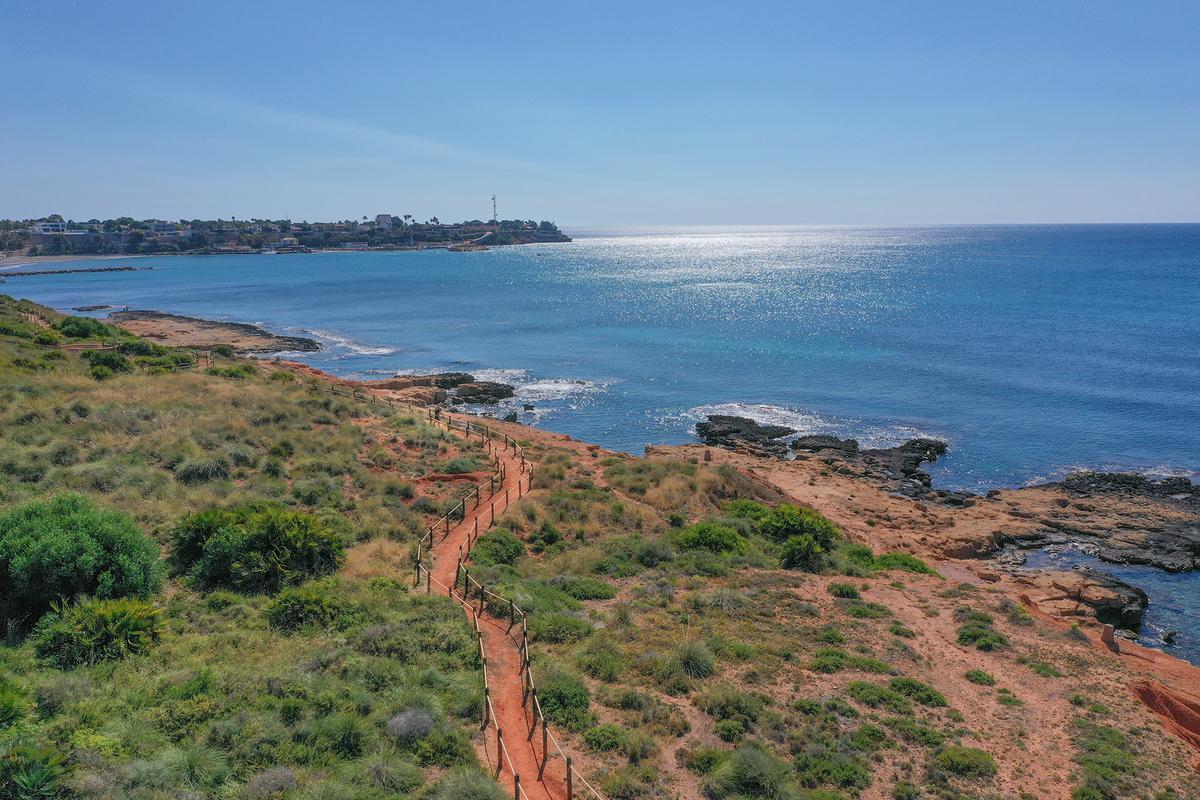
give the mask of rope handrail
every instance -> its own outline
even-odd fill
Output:
[[[528,735],[531,739],[539,722],[543,731],[543,745],[537,780],[541,781],[551,755],[547,748],[551,742],[557,755],[565,761],[568,800],[573,800],[576,778],[594,800],[606,800],[574,766],[572,758],[565,753],[560,742],[550,729],[536,692],[529,656],[528,613],[510,599],[488,589],[473,576],[464,564],[479,534],[479,520],[475,520],[473,530],[468,534],[465,553],[461,546],[453,586],[448,586],[433,576],[431,568],[421,561],[422,547],[433,549],[437,543],[434,533],[439,528],[445,528],[444,539],[450,535],[452,516],[465,523],[467,515],[467,502],[474,494],[476,510],[483,504],[482,481],[431,526],[419,541],[414,567],[414,588],[425,578],[427,593],[431,593],[434,584],[465,608],[469,614],[478,643],[485,699],[483,729],[495,728],[497,737],[496,774],[497,779],[506,763],[513,780],[514,800],[528,799],[498,723],[492,698],[486,650],[479,621],[488,598],[506,606],[509,613],[508,635],[519,620],[521,625],[519,649],[523,695],[522,705],[528,715],[531,710],[534,720]],[[495,523],[497,478],[502,487],[507,475],[494,439],[496,432],[488,425],[462,420],[462,432],[469,441],[472,432],[478,433],[488,453],[493,456],[496,469],[488,481],[490,519],[484,529]],[[523,449],[507,434],[502,434],[505,449],[520,457],[517,499],[532,489],[532,462],[526,459]],[[333,386],[325,385],[332,394],[408,410],[420,416],[421,411],[408,404],[370,394],[360,397],[356,390],[338,391]],[[455,419],[449,416],[444,420],[426,408],[424,415],[428,421],[453,433]],[[471,585],[477,588],[478,612],[471,598]],[[503,490],[505,512],[510,504],[510,489]],[[459,572],[463,579],[463,592],[458,593]],[[533,752],[535,762],[538,754],[535,746]]]

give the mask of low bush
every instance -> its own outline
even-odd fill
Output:
[[[228,461],[221,457],[204,457],[184,461],[175,468],[175,478],[182,483],[189,484],[197,484],[226,479],[230,478],[230,466]]]
[[[914,678],[892,678],[888,683],[888,688],[903,695],[914,702],[924,706],[943,708],[947,705],[945,696],[933,687]]]
[[[1081,717],[1073,722],[1071,731],[1072,739],[1078,751],[1075,758],[1082,771],[1082,785],[1075,791],[1091,793],[1072,796],[1110,800],[1128,797],[1133,794],[1134,780],[1141,768],[1128,736],[1118,729],[1098,724]]]
[[[475,457],[469,456],[462,456],[444,462],[437,467],[439,471],[446,474],[462,474],[475,472],[481,469],[480,463]]]
[[[960,645],[974,645],[979,651],[990,651],[1007,646],[1009,642],[1007,638],[993,627],[993,619],[990,615],[963,607],[956,610],[955,617],[961,624],[957,631],[957,640]]]
[[[452,769],[434,785],[426,796],[428,800],[505,800],[508,796],[491,776],[472,766]]]
[[[611,599],[617,595],[617,589],[613,584],[595,578],[578,576],[569,576],[551,579],[551,585],[556,585],[567,594],[578,600],[604,600]]]
[[[508,530],[503,528],[497,528],[480,535],[471,551],[471,559],[479,566],[492,566],[500,564],[510,565],[525,554],[525,547],[523,542]]]
[[[577,641],[587,637],[592,631],[591,623],[586,620],[569,614],[559,613],[534,614],[530,626],[530,631],[534,640],[555,643]]]
[[[985,778],[994,775],[997,769],[994,759],[986,752],[976,748],[950,745],[943,748],[932,758],[931,767],[935,773],[945,773],[956,777]]]
[[[784,541],[780,555],[782,568],[814,572],[820,570],[824,564],[827,550],[817,539],[808,534],[799,534],[788,538]]]
[[[123,333],[110,326],[90,317],[68,316],[57,323],[57,328],[64,337],[80,339],[84,338],[117,337]]]
[[[695,704],[699,709],[717,720],[734,719],[741,721],[749,728],[759,717],[767,707],[769,700],[766,696],[757,693],[741,691],[725,684],[713,688],[695,697]]]
[[[834,582],[836,583],[830,583],[827,587],[828,592],[835,597],[845,599],[860,599],[861,597],[858,588],[851,584]]]
[[[714,800],[725,800],[737,797],[752,798],[759,800],[789,800],[795,796],[792,770],[789,765],[760,748],[750,745],[745,745],[738,748],[713,770],[711,778],[702,786],[705,796]]]
[[[0,515],[0,619],[38,619],[56,599],[86,595],[101,599],[128,597],[147,598],[159,591],[163,576],[157,545],[142,533],[132,519],[116,511],[105,509],[78,495],[63,494],[49,500],[33,501],[13,508]]]
[[[361,621],[364,616],[363,609],[357,604],[346,600],[337,579],[323,579],[284,589],[269,604],[266,612],[269,625],[274,629],[287,633],[292,633],[309,627],[343,630]]]
[[[333,572],[341,565],[345,552],[345,538],[313,515],[276,508],[244,507],[225,511],[213,509],[184,517],[172,531],[172,564],[177,574],[185,575],[198,586],[205,589],[226,588],[250,594],[275,592],[304,580]]]
[[[590,722],[591,716],[589,710],[590,696],[585,684],[578,676],[560,667],[551,666],[536,683],[537,696],[543,712],[550,721],[574,730],[585,729]]]
[[[936,572],[921,559],[906,553],[883,553],[874,558],[873,565],[876,569],[885,570],[897,569],[920,574],[936,574]]]
[[[829,550],[840,536],[840,532],[837,526],[817,511],[788,504],[780,504],[761,520],[760,529],[765,536],[777,542],[785,542],[794,536],[808,536],[824,550]]]
[[[871,708],[882,708],[898,714],[910,714],[912,710],[912,705],[909,699],[893,689],[864,681],[851,681],[846,688],[846,694],[853,699]]]
[[[673,536],[675,545],[682,550],[705,550],[715,553],[733,553],[742,552],[745,548],[745,539],[733,528],[711,522],[701,522],[681,530]]]
[[[995,678],[989,673],[983,670],[975,669],[966,671],[965,676],[967,680],[973,683],[984,686],[993,686],[996,682]]]
[[[130,656],[146,653],[159,639],[161,627],[160,611],[149,603],[137,599],[121,598],[116,599],[84,600],[78,604],[58,609],[42,618],[35,630],[33,637],[38,658],[61,669],[73,669],[77,666],[124,659]]]
[[[700,679],[711,677],[715,672],[715,664],[713,655],[704,644],[696,642],[686,642],[677,646],[672,656],[672,660],[678,667],[681,672],[691,678]]]
[[[608,752],[622,749],[626,741],[626,733],[620,726],[612,724],[605,724],[590,728],[584,734],[584,741],[588,748],[595,751]]]

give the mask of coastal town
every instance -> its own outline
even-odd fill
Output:
[[[411,214],[378,213],[372,218],[326,222],[255,219],[180,220],[170,221],[156,219],[138,220],[128,217],[100,220],[75,221],[56,214],[30,220],[0,220],[0,256],[159,254],[207,254],[300,253],[324,250],[398,250],[442,248],[458,251],[480,250],[492,246],[571,241],[553,222],[528,220],[472,220],[445,224],[435,216],[421,223]]]

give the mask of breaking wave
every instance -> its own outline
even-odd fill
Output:
[[[783,438],[788,439],[806,435],[826,435],[857,439],[863,448],[892,447],[912,438],[931,438],[946,441],[948,437],[908,424],[883,424],[869,423],[860,419],[827,416],[786,406],[756,403],[727,402],[697,406],[675,416],[679,421],[687,424],[688,428],[712,415],[724,415],[745,417],[761,424],[782,425],[796,430],[796,434]]]

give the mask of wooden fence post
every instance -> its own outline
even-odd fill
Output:
[[[567,800],[573,800],[573,773],[572,758],[568,755],[566,758],[566,764]]]
[[[542,726],[542,759],[539,766],[538,779],[540,782],[543,778],[545,768],[548,758],[548,731],[544,717],[540,718]]]
[[[502,730],[497,724],[496,744],[497,742],[497,768],[496,777],[500,775],[502,767],[503,759]]]

